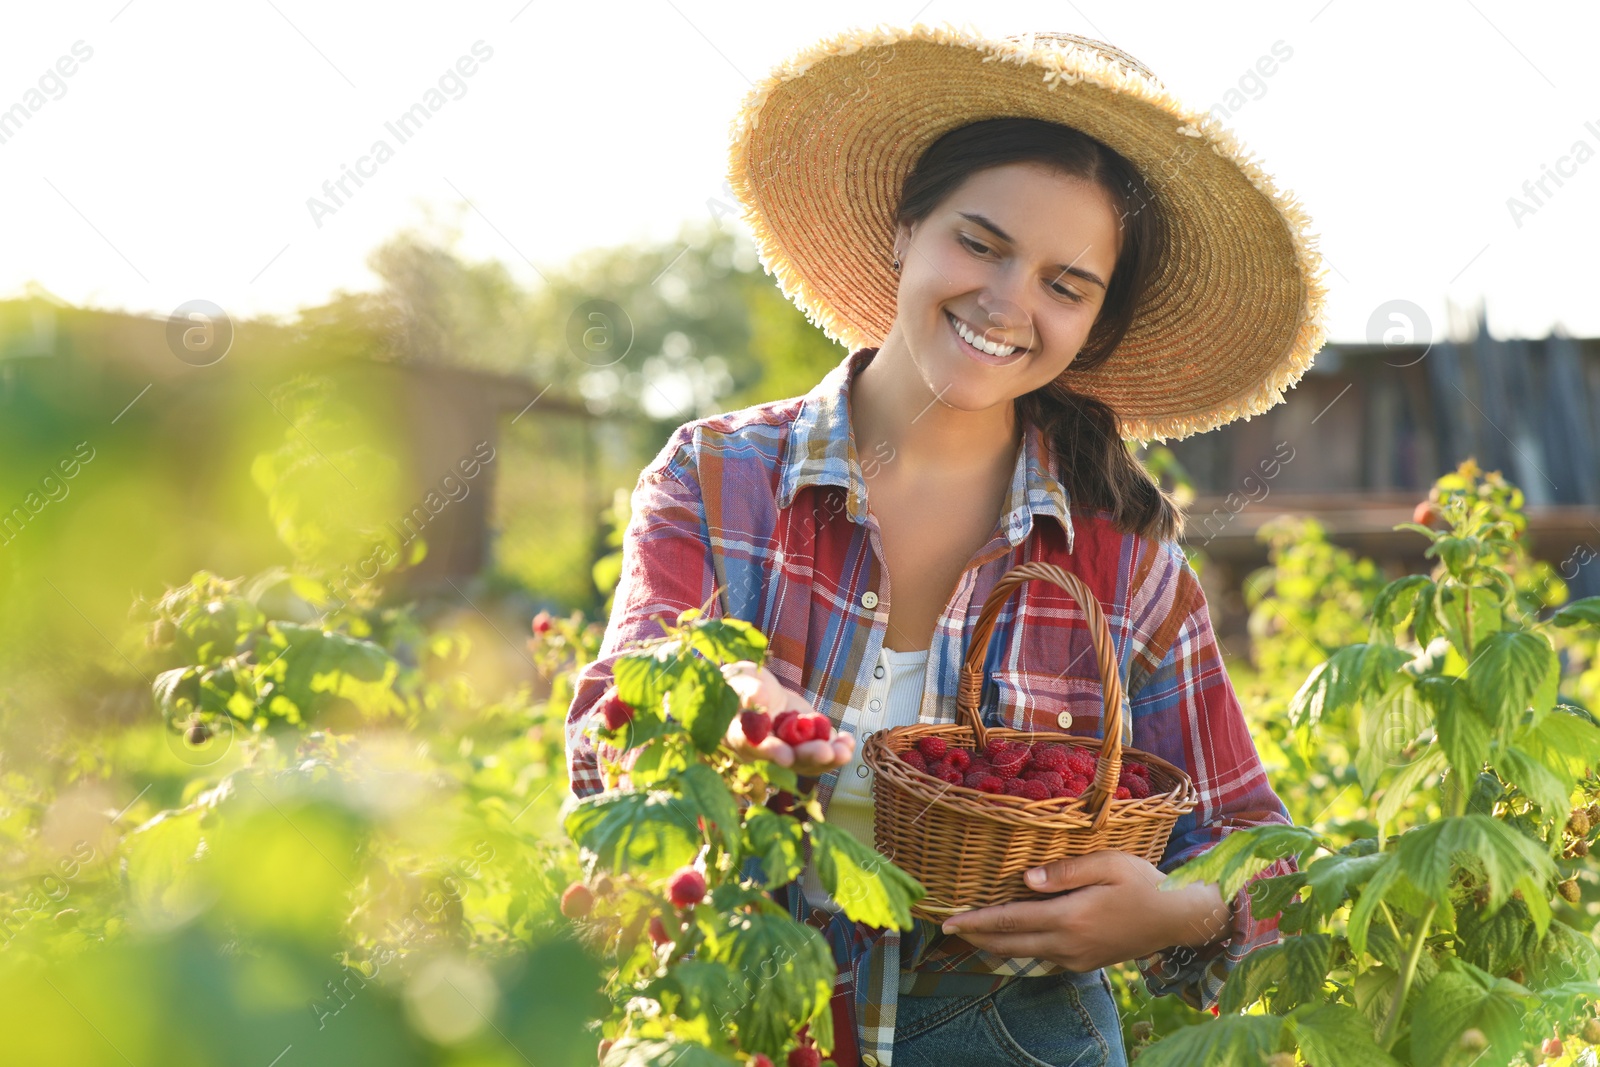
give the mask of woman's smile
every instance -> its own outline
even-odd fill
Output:
[[[956,343],[963,353],[978,362],[994,366],[1004,366],[1013,364],[1032,349],[1016,345],[1000,344],[985,338],[982,331],[976,329],[969,323],[946,310],[944,314]]]

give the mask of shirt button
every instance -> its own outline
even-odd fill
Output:
[[[877,699],[874,699],[869,702],[869,706],[872,711],[876,712],[881,710],[881,701]]]
[[[875,609],[878,605],[879,601],[878,595],[873,591],[869,590],[862,595],[861,599],[861,603],[863,607],[869,610]]]
[[[881,665],[879,665],[874,668],[873,675],[875,678],[882,679],[885,675],[885,668]]]
[[[1072,713],[1063,710],[1057,717],[1057,722],[1060,727],[1067,728],[1071,726],[1073,719]]]
[[[873,1055],[869,1053],[863,1055],[861,1058],[864,1067],[878,1067],[879,1060]]]

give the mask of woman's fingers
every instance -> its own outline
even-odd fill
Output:
[[[742,709],[761,709],[774,715],[788,706],[789,693],[770,671],[749,661],[740,661],[723,665],[722,670],[725,678],[740,698]]]

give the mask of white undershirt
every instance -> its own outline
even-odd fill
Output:
[[[918,723],[929,651],[899,652],[884,648],[873,671],[873,681],[861,706],[851,706],[840,726],[855,733],[857,742],[854,759],[841,769],[825,813],[828,824],[847,831],[870,847],[874,847],[872,782],[871,771],[861,759],[867,738],[880,729]],[[814,906],[838,912],[838,905],[828,896],[813,865],[808,863],[802,874],[801,883],[805,898]]]

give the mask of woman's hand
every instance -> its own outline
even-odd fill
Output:
[[[1116,850],[1107,849],[1077,857],[1070,857],[1028,872],[1028,886],[1042,892],[1059,892],[1063,895],[978,909],[947,918],[942,928],[984,950],[1007,958],[1040,957],[1079,973],[1135,959],[1175,945],[1198,949],[1228,934],[1232,915],[1215,884],[1192,884],[1172,891],[1157,888],[1166,876],[1147,860]]]
[[[811,740],[792,746],[771,733],[758,744],[751,744],[744,733],[737,715],[730,725],[725,741],[737,757],[745,761],[767,760],[792,769],[801,776],[816,777],[849,763],[855,752],[855,737],[837,732],[830,740]],[[740,710],[761,710],[774,717],[786,709],[812,714],[815,710],[801,695],[785,688],[771,672],[748,661],[722,665],[723,675],[741,698]]]

